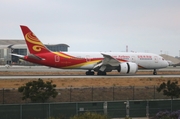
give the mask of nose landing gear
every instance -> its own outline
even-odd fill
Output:
[[[153,75],[157,75],[157,73],[156,69],[154,69],[153,74]]]

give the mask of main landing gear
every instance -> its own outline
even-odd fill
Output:
[[[89,69],[86,73],[86,75],[94,75],[94,72],[90,70]],[[99,72],[98,70],[97,75],[106,75],[106,72],[100,71]]]
[[[96,75],[106,75],[106,72],[100,71],[96,73],[98,74]]]
[[[90,70],[89,69],[86,73],[86,75],[94,75],[94,72]]]
[[[154,69],[153,74],[153,75],[157,75],[157,73],[156,69]]]

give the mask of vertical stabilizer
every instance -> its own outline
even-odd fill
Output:
[[[41,43],[41,42],[33,33],[27,26],[20,25],[22,31],[27,45],[30,53],[32,54],[45,53],[50,52],[49,49],[47,49],[45,45]]]

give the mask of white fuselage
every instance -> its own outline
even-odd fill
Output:
[[[116,59],[117,59],[121,62],[132,62],[137,64],[139,69],[156,69],[165,68],[169,65],[167,61],[162,57],[158,55],[150,53],[142,53],[126,52],[66,52],[66,54],[80,58],[84,58],[88,61],[90,62],[92,58],[104,58],[102,54],[107,54],[111,56]],[[78,68],[82,69],[92,69],[97,62],[95,62],[88,65],[87,64]]]

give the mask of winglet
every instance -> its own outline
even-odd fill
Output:
[[[20,25],[22,31],[27,45],[30,53],[33,54],[43,53],[50,52],[48,48],[45,48],[47,47],[43,44],[42,43],[33,33],[27,26]]]

